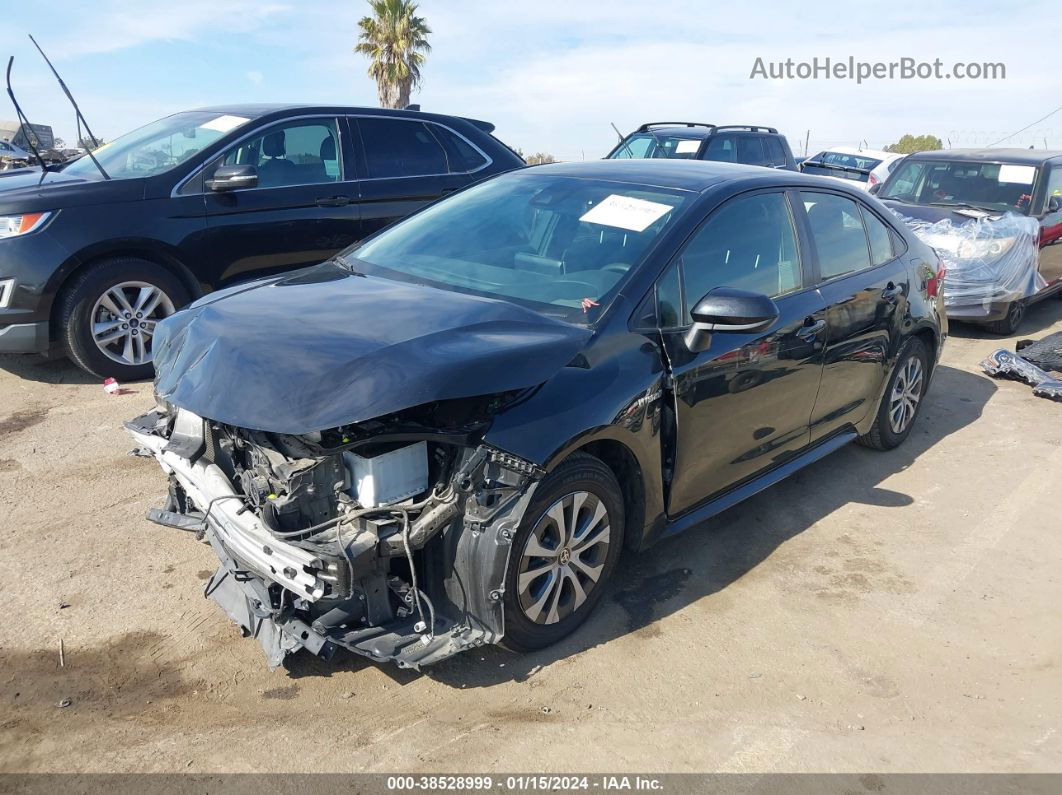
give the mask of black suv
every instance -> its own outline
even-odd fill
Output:
[[[946,254],[947,272],[942,287],[948,318],[984,325],[989,332],[1012,335],[1018,329],[1028,305],[1052,295],[1062,296],[1062,150],[995,149],[927,151],[909,155],[885,182],[870,189],[891,209],[920,225],[935,224],[922,233],[923,239]],[[935,226],[946,219],[952,224]],[[1021,231],[1023,223],[1030,231]]]
[[[691,122],[661,122],[644,124],[621,141],[609,154],[606,159],[653,158],[694,159],[748,164],[796,171],[798,168],[786,138],[773,127],[749,125],[719,125]]]
[[[495,127],[487,122],[415,111],[300,105],[242,105],[181,112],[153,122],[55,170],[11,172],[0,179],[0,352],[66,352],[85,371],[129,380],[151,376],[154,324],[205,292],[252,277],[314,264],[437,198],[487,176],[524,165],[520,157],[490,134]]]

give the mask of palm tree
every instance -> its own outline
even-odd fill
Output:
[[[362,18],[359,23],[360,35],[355,51],[370,58],[368,74],[376,81],[380,106],[386,108],[403,108],[409,104],[411,90],[420,84],[422,67],[430,47],[427,38],[431,31],[423,17],[416,16],[417,4],[408,0],[368,0],[374,15]]]

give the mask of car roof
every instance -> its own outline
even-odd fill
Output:
[[[1037,165],[1056,158],[1062,158],[1062,150],[1007,148],[985,148],[981,149],[956,149],[924,151],[908,155],[911,160],[931,160],[985,162],[1007,162],[1017,164]]]
[[[485,132],[491,132],[496,128],[490,122],[448,114],[437,114],[414,110],[404,110],[375,107],[331,105],[312,105],[293,103],[245,103],[241,104],[209,106],[191,109],[197,111],[233,115],[256,119],[271,115],[287,115],[294,111],[307,114],[319,114],[324,113],[390,116],[434,120],[445,120],[457,118],[470,123]]]
[[[694,192],[701,192],[728,182],[751,188],[775,185],[828,188],[843,187],[840,182],[823,177],[751,165],[713,161],[660,158],[639,159],[635,158],[568,162],[528,167],[515,173],[536,173],[606,180],[652,187],[661,187]],[[860,190],[854,190],[854,195],[865,194]]]
[[[719,125],[696,122],[662,122],[658,123],[645,123],[629,135],[658,133],[669,137],[673,137],[700,140],[716,134],[720,131],[741,134],[778,135],[777,129],[763,125]]]

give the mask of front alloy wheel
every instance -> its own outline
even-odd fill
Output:
[[[157,321],[174,314],[175,308],[173,302],[167,294],[157,286],[141,281],[127,281],[113,286],[103,293],[96,302],[91,313],[92,335],[98,349],[113,362],[128,366],[138,366],[150,363],[152,359],[151,344]]]
[[[153,345],[157,323],[187,304],[192,299],[188,289],[175,273],[156,263],[134,257],[118,257],[91,264],[76,272],[63,287],[59,295],[57,318],[61,338],[71,359],[84,370],[100,378],[112,376],[122,382],[150,378],[153,374]]]
[[[571,615],[582,606],[598,584],[607,558],[611,535],[609,514],[603,502],[595,496],[585,491],[578,491],[558,499],[536,523],[525,543],[520,558],[518,587],[520,607],[527,618],[537,624],[555,624]]]
[[[617,564],[623,544],[625,514],[623,495],[613,471],[601,460],[581,452],[570,455],[539,483],[513,539],[507,567],[503,597],[504,619],[503,645],[520,652],[544,647],[563,639],[585,621],[600,599]]]

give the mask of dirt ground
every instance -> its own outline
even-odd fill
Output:
[[[418,675],[340,652],[330,664],[302,655],[274,673],[201,590],[216,561],[209,547],[145,521],[145,510],[160,502],[165,482],[155,462],[126,456],[131,444],[120,424],[151,406],[149,383],[114,397],[65,361],[0,356],[0,581],[5,607],[0,625],[0,771],[619,771],[1062,771],[1062,491],[1062,406],[1032,396],[1029,386],[984,378],[976,364],[992,349],[1014,343],[956,326],[912,437],[889,454],[849,446],[704,526],[626,562],[611,593],[585,627],[562,645],[522,657],[494,648],[465,654]],[[1062,300],[1032,307],[1021,337],[1062,330]]]

